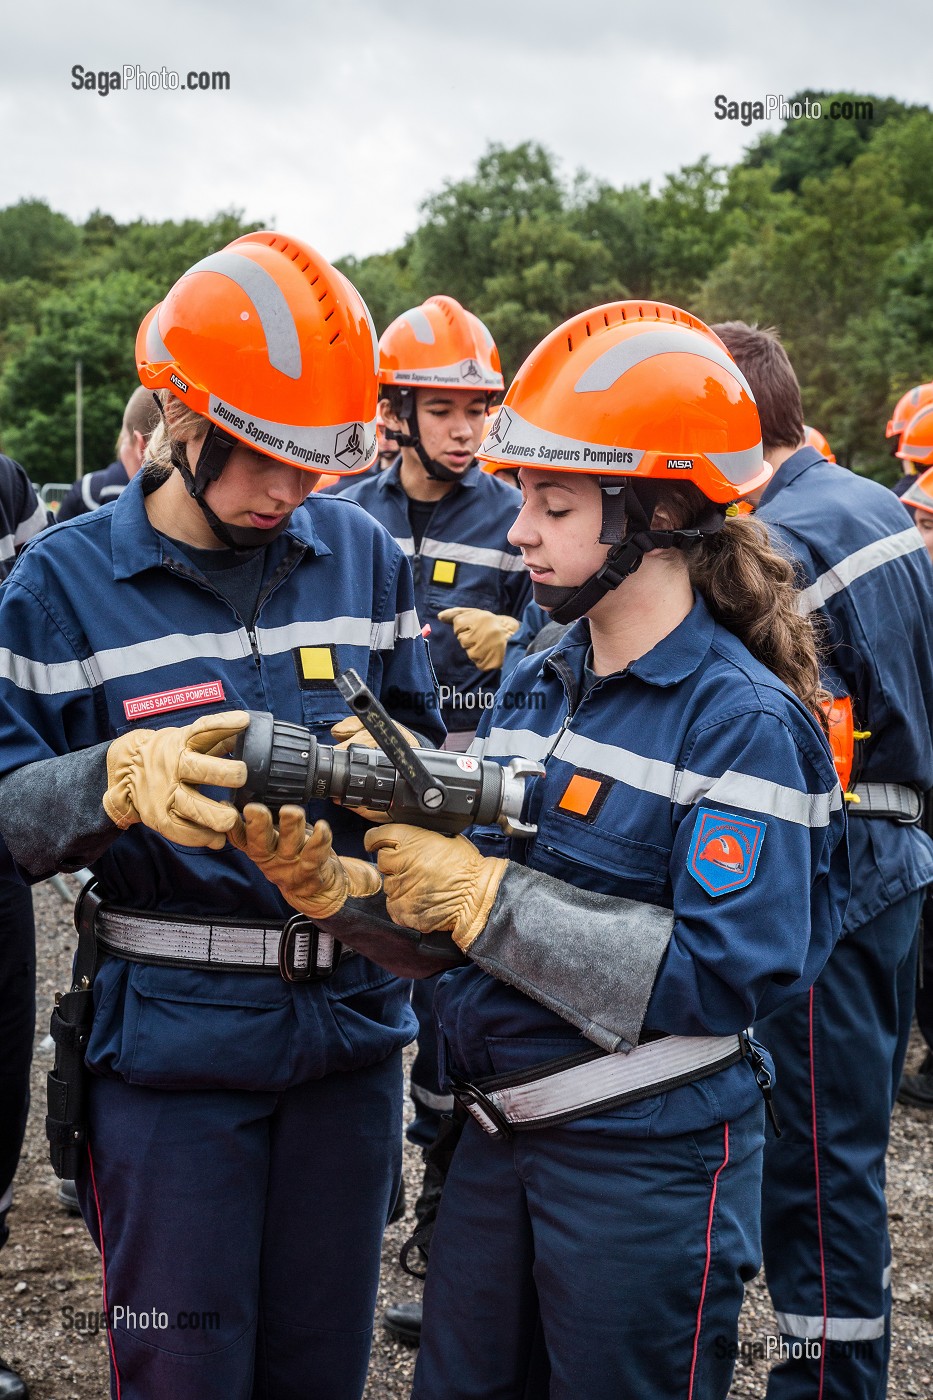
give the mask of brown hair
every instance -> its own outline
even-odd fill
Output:
[[[205,435],[210,425],[209,420],[193,411],[168,391],[163,389],[160,394],[162,405],[162,416],[152,432],[147,447],[146,461],[143,467],[144,487],[153,490],[167,479],[173,468],[171,452],[173,443],[185,443]]]
[[[715,620],[736,635],[754,657],[779,677],[824,724],[822,704],[828,697],[820,682],[820,641],[815,620],[798,612],[798,589],[792,562],[775,548],[764,525],[747,515],[728,518],[720,531],[707,535],[684,551],[692,585],[703,598]],[[709,512],[710,504],[697,487],[687,484],[666,489],[660,506],[666,521],[676,528],[689,528]]]
[[[781,447],[797,447],[803,444],[803,410],[799,383],[776,328],[760,329],[740,321],[729,321],[712,327],[732,355],[748,382],[756,402],[761,423],[764,452]]]

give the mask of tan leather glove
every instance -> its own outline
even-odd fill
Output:
[[[203,716],[189,726],[133,730],[112,741],[107,752],[108,788],[101,801],[108,816],[122,830],[140,822],[169,840],[192,847],[223,848],[227,832],[237,823],[237,814],[232,804],[215,801],[198,791],[200,784],[239,789],[247,780],[246,764],[220,756],[232,750],[236,736],[249,725],[249,717],[243,710]]]
[[[350,715],[333,725],[330,732],[337,741],[334,749],[345,750],[354,745],[375,748],[379,747],[374,738],[356,715]],[[376,823],[384,823],[393,820],[385,812],[360,806],[347,809],[355,812],[366,820]],[[399,724],[398,729],[413,747],[422,747],[416,736],[404,726]]]
[[[500,669],[503,663],[508,641],[520,627],[519,620],[507,615],[497,615],[485,610],[466,607],[451,607],[439,613],[438,619],[451,625],[458,641],[471,661],[480,671],[494,671]]]
[[[483,857],[465,836],[458,835],[451,838],[439,833],[400,823],[394,823],[366,832],[366,850],[378,853],[377,865],[382,874],[388,912],[395,923],[425,933],[450,929],[454,942],[466,953],[485,925],[509,861],[502,858]]]
[[[318,821],[313,828],[308,828],[304,809],[295,805],[285,805],[280,809],[277,830],[270,810],[262,804],[250,803],[244,809],[243,820],[230,830],[228,840],[247,855],[279,890],[293,908],[313,919],[325,919],[338,912],[349,897],[367,897],[379,891],[382,883],[377,869],[367,861],[337,856],[333,851],[331,829],[326,821]]]
[[[335,749],[346,750],[352,745],[376,748],[378,744],[357,715],[350,715],[333,725],[330,732],[333,738],[338,741],[335,745]],[[409,743],[414,747],[423,747],[422,743],[411,731],[401,724],[396,725]]]

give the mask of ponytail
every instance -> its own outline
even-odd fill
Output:
[[[708,535],[685,551],[691,585],[703,598],[716,621],[736,635],[754,657],[779,677],[825,726],[823,703],[828,698],[820,679],[820,643],[813,617],[798,612],[798,591],[793,564],[773,544],[765,526],[748,515],[729,517],[720,531]],[[687,485],[665,493],[662,509],[675,526],[685,527],[710,505],[695,487]]]

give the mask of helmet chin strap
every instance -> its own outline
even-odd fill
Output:
[[[421,441],[418,427],[415,394],[410,388],[401,390],[402,400],[399,416],[402,421],[408,424],[409,429],[408,433],[393,433],[394,438],[400,446],[414,449],[425,472],[433,480],[443,482],[457,482],[476,466],[476,457],[472,458],[467,467],[461,472],[454,472],[428,455]]]
[[[587,614],[599,600],[637,570],[646,554],[656,548],[685,548],[708,535],[716,533],[725,524],[725,507],[709,502],[709,508],[692,529],[653,530],[650,523],[664,483],[626,480],[611,477],[598,479],[603,498],[602,525],[598,542],[609,544],[610,548],[600,569],[581,584],[570,587],[533,583],[533,599],[549,613],[552,621],[567,625]]]
[[[211,531],[224,546],[235,551],[248,551],[264,546],[281,534],[290,520],[292,511],[277,526],[267,529],[229,525],[218,517],[207,502],[205,495],[207,487],[219,478],[233,449],[238,445],[238,440],[213,423],[208,428],[193,473],[189,464],[185,444],[172,442],[171,455],[173,464],[182,476],[189,495],[199,507]]]

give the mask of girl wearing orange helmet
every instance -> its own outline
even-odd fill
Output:
[[[379,885],[362,847],[363,820],[335,811],[333,838],[317,825],[317,898],[298,920],[275,884],[295,878],[295,864],[273,843],[257,865],[242,852],[241,821],[228,796],[247,781],[246,764],[227,757],[255,709],[307,728],[326,744],[359,728],[332,682],[338,669],[356,667],[405,723],[416,719],[407,699],[433,690],[407,563],[387,533],[361,511],[309,494],[320,471],[351,475],[375,458],[376,340],[365,304],[348,281],[306,243],[266,231],[249,234],[192,267],[143,321],[136,348],[141,382],[158,394],[163,415],[148,462],[112,506],[46,531],[2,590],[0,829],[26,880],[89,865],[96,880],[82,895],[74,985],[52,1018],[59,1051],[49,1090],[49,1127],[55,1170],[75,1177],[82,1211],[103,1258],[112,1394],[126,1400],[223,1400],[251,1395],[358,1400],[364,1389],[385,1219],[399,1187],[402,1113],[401,1049],[415,1034],[406,982],[320,941],[312,919]],[[436,742],[444,736],[432,713],[422,714],[417,727]],[[302,827],[331,808],[314,802],[298,814]]]
[[[522,551],[538,603],[571,626],[552,650],[522,660],[481,722],[473,752],[504,763],[517,756],[543,764],[522,813],[537,835],[509,842],[495,827],[452,839],[397,823],[370,832],[392,918],[410,930],[450,930],[466,964],[443,979],[435,1002],[450,1086],[464,1124],[442,1200],[427,1273],[422,1340],[413,1393],[417,1400],[612,1398],[722,1400],[729,1392],[743,1289],[760,1265],[759,1204],[764,1095],[770,1095],[771,1061],[745,1030],[759,1015],[810,985],[839,934],[848,887],[841,794],[817,710],[821,692],[811,624],[797,614],[791,569],[753,519],[733,513],[733,503],[767,482],[755,402],[720,340],[692,316],[661,304],[628,302],[599,307],[557,328],[523,364],[479,453],[486,462],[518,469],[524,504],[509,537]]]

